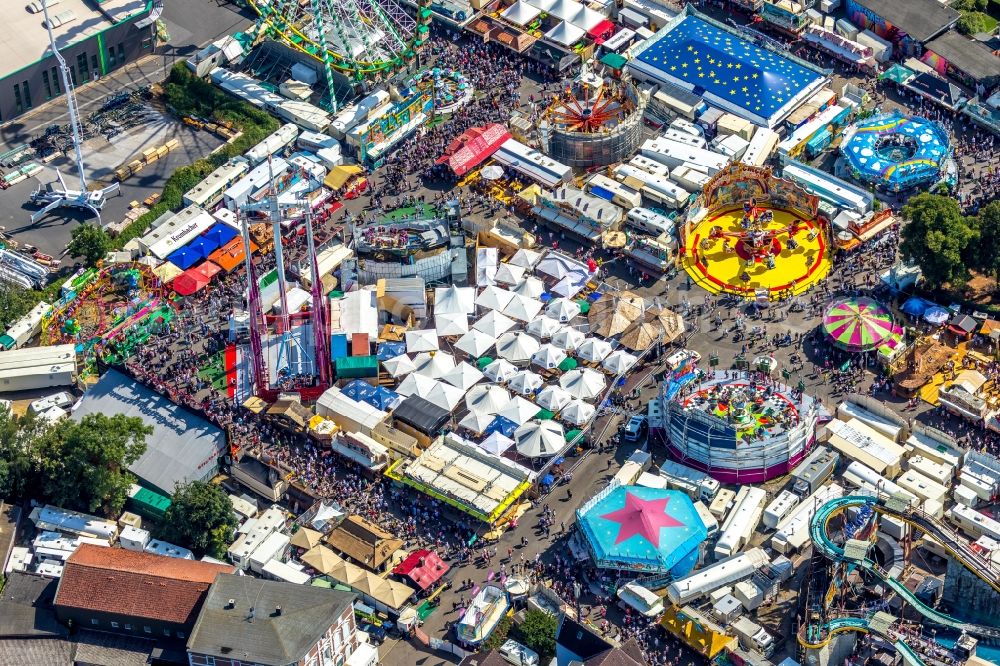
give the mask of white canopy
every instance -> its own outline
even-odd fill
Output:
[[[492,310],[503,310],[513,297],[514,293],[496,286],[488,286],[483,289],[475,300],[475,304],[481,307]]]
[[[439,287],[435,289],[435,298],[434,313],[436,317],[444,314],[472,314],[475,310],[475,289],[471,287],[458,287],[453,285],[448,287]]]
[[[587,278],[577,273],[574,273],[561,279],[552,287],[551,291],[556,294],[565,298],[571,298],[580,292],[585,285]]]
[[[531,269],[535,267],[542,258],[542,254],[538,252],[528,249],[519,249],[512,257],[509,261],[510,264],[523,267],[527,269]]]
[[[511,393],[500,386],[492,385],[478,385],[471,388],[466,397],[466,405],[470,412],[476,412],[489,416],[490,420],[504,408],[511,400]]]
[[[615,375],[624,373],[631,369],[638,361],[637,357],[621,349],[614,351],[603,360],[602,367],[610,373]]]
[[[533,458],[538,457],[550,457],[556,455],[565,445],[565,433],[563,427],[552,420],[535,420],[525,423],[513,433],[517,451],[522,455]]]
[[[501,455],[514,444],[514,440],[495,430],[477,446],[487,452],[494,455]]]
[[[463,335],[468,332],[469,328],[468,317],[465,313],[448,313],[446,314],[436,314],[435,319],[436,333],[438,337],[453,336]]]
[[[519,396],[513,396],[512,400],[497,414],[512,421],[518,425],[525,423],[534,417],[541,410],[536,404],[525,399]]]
[[[582,7],[579,3],[574,0],[554,0],[548,8],[543,8],[547,13],[555,17],[563,20],[567,20],[578,12]]]
[[[580,400],[572,400],[561,412],[560,417],[571,424],[579,426],[584,424],[592,418],[596,411],[594,406]]]
[[[551,343],[556,346],[567,351],[572,351],[576,349],[585,341],[586,337],[584,333],[576,329],[568,327],[563,327],[563,329],[553,334],[551,339]]]
[[[497,270],[498,258],[498,249],[489,247],[482,247],[477,250],[476,264],[477,272],[477,285],[481,287],[495,284],[495,275]]]
[[[435,380],[428,376],[411,373],[403,379],[403,380],[395,390],[399,394],[407,397],[411,395],[417,395],[424,397],[434,386]]]
[[[500,357],[513,363],[528,362],[534,353],[539,349],[540,345],[537,339],[522,331],[515,332],[511,331],[499,337],[496,344],[497,353]]]
[[[404,354],[382,361],[383,368],[393,377],[400,377],[412,372],[416,369],[416,365],[411,357],[405,354]]]
[[[542,303],[536,299],[520,294],[515,294],[508,304],[503,308],[502,313],[512,318],[526,322],[530,321],[536,317],[542,308]]]
[[[544,385],[544,381],[542,377],[536,373],[526,370],[521,370],[514,375],[507,383],[507,387],[513,391],[522,395],[528,396],[532,395]]]
[[[519,26],[524,26],[530,23],[541,13],[540,9],[525,2],[520,0],[500,14],[507,20]]]
[[[532,356],[531,363],[540,367],[548,370],[556,368],[567,356],[566,351],[550,343],[541,346]]]
[[[407,351],[413,353],[419,352],[434,351],[439,349],[437,333],[435,329],[426,329],[420,330],[406,331],[405,336]]]
[[[483,373],[473,366],[463,360],[455,366],[441,377],[442,380],[454,386],[464,390],[468,390],[476,384],[484,379]]]
[[[534,299],[540,298],[545,290],[544,283],[539,278],[532,276],[528,276],[512,290],[516,293]]]
[[[502,263],[498,268],[495,280],[500,283],[512,285],[517,285],[523,280],[526,269],[520,266],[507,263]]]
[[[602,22],[605,18],[602,14],[585,6],[580,5],[579,10],[569,16],[561,17],[573,24],[582,28],[586,31],[590,31]]]
[[[464,390],[446,383],[434,380],[434,385],[430,390],[427,395],[420,395],[425,399],[447,411],[453,411],[461,402],[465,394]]]
[[[536,396],[536,403],[541,407],[553,412],[559,412],[573,399],[568,392],[556,385],[549,385],[542,389]]]
[[[566,298],[556,298],[550,302],[546,308],[546,314],[550,317],[564,323],[568,322],[581,313],[581,309],[580,305],[573,301]]]
[[[561,376],[559,380],[560,386],[576,399],[587,400],[595,397],[605,389],[606,383],[604,376],[600,373],[589,368],[583,368],[570,371]]]
[[[612,350],[611,344],[604,340],[593,337],[589,337],[576,348],[576,356],[584,361],[593,362],[600,362],[610,354]]]
[[[555,279],[560,280],[570,275],[574,275],[579,279],[586,281],[589,274],[587,265],[560,253],[550,252],[537,264],[536,271],[549,276]]]
[[[501,358],[494,361],[483,369],[484,376],[491,381],[501,383],[508,381],[518,370],[518,368],[505,359]]]
[[[477,410],[473,410],[463,417],[459,424],[460,426],[468,429],[476,433],[482,433],[495,417],[495,414],[489,414]]]
[[[455,342],[454,347],[468,354],[472,357],[478,358],[486,353],[495,344],[496,340],[493,336],[476,329],[472,329]]]
[[[564,327],[555,319],[546,315],[545,317],[537,317],[528,323],[526,330],[533,335],[541,339],[550,338]]]
[[[449,353],[441,351],[436,352],[425,352],[418,354],[414,357],[415,368],[414,373],[435,379],[439,379],[455,367],[455,358]]]
[[[499,312],[492,310],[485,315],[473,324],[473,329],[481,331],[495,338],[497,338],[515,326],[516,322]]]

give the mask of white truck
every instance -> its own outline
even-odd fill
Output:
[[[667,482],[668,487],[683,491],[694,501],[699,500],[710,503],[715,497],[721,487],[719,482],[707,474],[673,461],[667,460],[660,465],[660,474]]]

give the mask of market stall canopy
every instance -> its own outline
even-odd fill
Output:
[[[495,280],[500,283],[511,285],[518,285],[524,278],[526,268],[508,263],[501,263],[497,269]]]
[[[439,350],[438,337],[435,329],[424,329],[422,330],[407,331],[405,335],[406,341],[407,351],[411,353],[433,351]]]
[[[322,574],[328,574],[344,562],[333,550],[324,545],[317,545],[306,552],[301,558],[302,562],[306,564]]]
[[[598,338],[588,337],[577,346],[575,355],[582,360],[595,363],[603,361],[612,351],[611,345],[606,341]]]
[[[563,327],[556,319],[547,316],[543,317],[537,317],[530,321],[526,327],[527,331],[540,339],[546,339],[551,338],[554,334],[563,329]]]
[[[508,381],[518,370],[518,368],[505,359],[501,358],[492,362],[483,369],[484,375],[491,381],[501,383]]]
[[[683,318],[680,314],[673,311],[667,308],[657,307],[647,311],[647,318],[661,328],[663,332],[663,342],[667,344],[671,343],[684,333],[685,329]]]
[[[561,376],[558,384],[574,398],[584,400],[593,399],[606,388],[606,382],[604,376],[600,373],[589,368],[583,368],[568,372]]]
[[[211,280],[195,268],[185,271],[179,275],[173,280],[172,287],[175,292],[181,296],[189,296],[205,288]]]
[[[441,351],[434,352],[422,352],[414,357],[415,368],[414,373],[419,375],[423,375],[435,379],[439,379],[455,367],[455,359],[451,354]]]
[[[935,305],[930,305],[922,314],[924,320],[934,325],[941,325],[948,321],[952,315],[951,311],[943,307]]]
[[[490,310],[501,311],[504,309],[514,296],[514,293],[496,286],[488,286],[483,289],[475,300],[476,305]]]
[[[582,290],[586,283],[586,278],[574,273],[573,275],[565,277],[558,281],[552,288],[552,292],[564,298],[571,299]]]
[[[542,309],[542,304],[539,300],[520,294],[515,294],[508,304],[503,308],[502,313],[509,317],[524,322],[528,322],[535,318]]]
[[[556,298],[550,302],[546,308],[546,314],[550,317],[564,323],[568,322],[581,313],[581,307],[574,301],[564,298]]]
[[[291,546],[307,550],[307,551],[319,545],[321,542],[323,534],[315,530],[304,527],[294,533],[289,542]]]
[[[542,377],[536,373],[526,370],[521,370],[511,377],[506,386],[511,390],[522,395],[528,396],[532,395],[544,385],[544,381]]]
[[[519,425],[525,423],[536,416],[540,410],[537,405],[519,396],[513,396],[510,402],[497,414]]]
[[[613,375],[623,374],[630,370],[638,361],[637,357],[624,351],[619,349],[614,351],[602,361],[602,367]]]
[[[497,353],[501,358],[514,363],[528,362],[534,353],[539,349],[540,345],[537,339],[522,331],[515,332],[511,331],[499,337],[496,344]]]
[[[359,165],[339,165],[334,167],[329,171],[324,180],[324,185],[328,188],[334,191],[340,190],[353,178],[361,175],[365,172]]]
[[[495,310],[492,310],[485,315],[473,324],[473,329],[481,331],[497,339],[516,325],[515,321]]]
[[[561,362],[567,358],[566,352],[560,348],[550,343],[542,345],[532,356],[531,360],[531,364],[536,365],[544,369],[549,370],[557,368]]]
[[[519,249],[511,258],[509,261],[510,264],[522,267],[531,270],[542,260],[542,254],[533,250],[527,249]]]
[[[537,299],[541,297],[545,290],[544,283],[540,279],[533,276],[528,276],[521,282],[515,286],[513,290],[515,294],[533,299]]]
[[[537,263],[535,270],[539,273],[546,275],[555,280],[561,280],[566,277],[573,276],[586,282],[588,278],[588,272],[586,264],[559,253],[550,252]]]
[[[435,552],[424,549],[420,549],[410,554],[393,569],[392,574],[408,578],[422,590],[427,591],[444,576],[450,568]]]
[[[557,385],[549,385],[542,389],[536,397],[536,403],[541,407],[557,413],[561,411],[572,399],[569,393]]]
[[[503,168],[499,165],[493,164],[495,165],[489,165],[481,169],[480,174],[481,178],[488,181],[493,180],[498,180],[504,177],[504,173]]]
[[[565,446],[564,431],[562,426],[554,421],[548,420],[543,421],[535,419],[517,428],[513,437],[518,453],[530,458],[551,457],[557,454]]]
[[[496,415],[477,411],[471,411],[463,417],[458,425],[475,433],[483,433],[493,420]]]
[[[563,329],[553,334],[551,339],[551,343],[556,346],[567,351],[572,351],[577,349],[585,342],[586,338],[585,334],[577,329],[565,327]],[[610,352],[610,344],[609,346],[609,354]]]
[[[512,397],[509,391],[501,387],[493,385],[479,385],[470,389],[466,397],[466,406],[470,411],[490,415],[496,415],[509,403]]]
[[[446,314],[463,314],[467,315],[475,313],[475,289],[471,287],[458,287],[453,285],[448,287],[439,287],[435,289],[435,301],[434,312],[435,316]]]
[[[574,425],[579,426],[583,425],[589,421],[596,412],[596,407],[580,400],[573,400],[561,410],[561,418],[565,421]]]
[[[477,358],[481,356],[494,346],[496,338],[488,334],[476,329],[472,329],[455,342],[454,347],[468,354],[472,357]]]
[[[399,377],[411,373],[416,369],[416,365],[410,356],[404,354],[382,361],[383,368],[393,377]]]
[[[440,164],[447,163],[456,176],[462,176],[483,162],[497,151],[503,143],[512,138],[506,127],[498,123],[493,123],[488,125],[468,129],[450,143],[445,152],[436,162]]]
[[[630,326],[621,337],[620,341],[623,346],[634,351],[643,351],[649,348],[656,343],[662,333],[662,329],[649,321],[637,322]]]
[[[464,390],[468,390],[476,384],[484,379],[483,373],[465,361],[462,361],[455,366],[441,377],[442,380],[452,385]]]
[[[438,337],[446,337],[463,335],[469,331],[468,315],[461,313],[454,314],[435,314],[435,330]]]
[[[493,432],[479,443],[479,447],[489,453],[497,456],[501,455],[514,445],[514,441],[508,437],[499,432]]]
[[[526,26],[539,16],[542,13],[540,9],[521,0],[519,0],[502,12],[501,16],[508,21],[521,27]]]
[[[627,330],[630,325],[641,317],[646,303],[643,298],[630,291],[625,291],[615,295],[606,295],[595,302],[591,308],[588,317],[592,332],[606,338],[615,336]]]

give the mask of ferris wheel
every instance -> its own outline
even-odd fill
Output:
[[[258,15],[258,34],[266,34],[323,63],[329,89],[334,90],[333,71],[337,71],[356,81],[380,80],[408,62],[428,37],[431,14],[428,0],[420,0],[416,20],[393,0],[249,0]]]

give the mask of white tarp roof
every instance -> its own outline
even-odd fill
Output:
[[[544,35],[546,38],[561,45],[568,46],[574,44],[582,38],[587,32],[583,29],[566,21],[562,21]]]
[[[417,354],[414,358],[415,368],[414,373],[436,379],[440,379],[455,367],[455,359],[451,354],[441,351],[435,352],[424,352]]]
[[[435,289],[435,304],[434,315],[449,314],[472,314],[475,310],[475,290],[471,287],[458,287],[453,285],[448,287],[439,287]]]
[[[572,399],[571,395],[560,387],[556,385],[549,385],[540,391],[536,397],[536,403],[541,407],[554,412],[560,412]]]
[[[504,284],[513,285],[520,284],[524,277],[525,272],[527,269],[523,267],[508,263],[502,263],[497,267],[496,276],[496,281]]]
[[[441,337],[450,336],[458,336],[463,335],[469,331],[469,327],[468,316],[463,313],[451,313],[449,314],[441,314],[435,316],[435,329],[437,336]]]
[[[567,351],[571,351],[577,349],[586,339],[585,334],[575,328],[564,327],[562,330],[558,331],[553,335],[551,340],[552,344]]]
[[[550,316],[541,316],[535,318],[526,325],[526,330],[533,335],[541,339],[551,338],[555,334],[559,332],[564,327],[558,321]]]
[[[514,433],[517,451],[526,457],[550,457],[558,453],[565,444],[565,435],[563,427],[559,424],[551,420],[540,421],[534,420],[518,428]]]
[[[573,276],[585,282],[589,274],[588,269],[586,264],[575,260],[563,254],[550,252],[537,265],[536,270],[555,279],[560,280],[568,276]]]
[[[501,16],[512,23],[520,26],[524,26],[536,19],[542,10],[537,7],[520,0],[502,12]]]
[[[405,335],[405,339],[408,352],[419,352],[434,351],[439,349],[438,336],[435,329],[427,329],[423,330],[406,331]]]
[[[503,310],[515,295],[512,292],[496,286],[486,286],[475,300],[476,305],[492,310]]]
[[[483,373],[473,366],[468,363],[463,361],[458,364],[451,370],[444,374],[441,378],[444,381],[463,390],[468,390],[476,384],[484,379]]]
[[[495,284],[495,276],[497,271],[498,259],[498,250],[495,248],[479,248],[477,251],[477,285],[481,287]]]
[[[542,308],[542,304],[539,300],[520,294],[515,294],[505,307],[502,309],[502,313],[510,317],[521,321],[528,322],[532,320],[538,315]]]
[[[536,351],[540,348],[540,344],[538,340],[532,336],[522,331],[517,332],[511,332],[503,334],[497,341],[496,345],[497,353],[500,357],[513,363],[528,362]]]
[[[519,249],[511,258],[509,262],[512,265],[520,266],[529,269],[534,268],[542,258],[542,253],[527,249]]]
[[[454,347],[470,355],[477,358],[484,355],[496,343],[496,338],[486,333],[476,329],[472,329],[456,341]]]
[[[591,30],[605,20],[605,17],[598,12],[585,6],[581,6],[577,12],[567,17],[562,17],[571,23],[587,31]]]
[[[473,324],[473,329],[481,331],[493,337],[498,337],[515,326],[516,324],[512,319],[494,310],[493,309]]]

